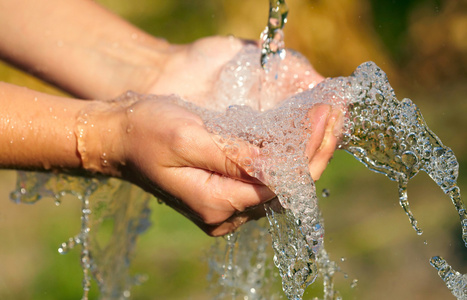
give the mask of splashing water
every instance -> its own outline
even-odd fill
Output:
[[[410,99],[397,100],[391,87],[384,73],[372,63],[366,63],[358,68],[353,79],[349,81],[351,94],[346,126],[347,130],[344,134],[343,142],[341,147],[351,153],[371,170],[384,174],[390,179],[399,183],[399,202],[409,218],[411,225],[418,234],[422,233],[410,209],[407,194],[407,184],[409,179],[413,177],[420,171],[425,171],[445,193],[450,196],[458,212],[462,226],[462,237],[467,247],[467,218],[465,207],[460,197],[460,191],[457,185],[458,169],[458,163],[451,149],[443,145],[439,138],[428,128],[418,108]]]
[[[319,102],[341,107],[345,102],[347,117],[344,126],[343,139],[339,147],[351,153],[371,170],[382,173],[399,184],[399,201],[416,233],[422,234],[408,204],[407,181],[421,171],[425,171],[452,199],[461,220],[463,241],[467,242],[467,231],[465,211],[456,182],[458,173],[458,163],[451,149],[443,145],[439,138],[428,128],[417,107],[408,98],[398,102],[384,72],[371,62],[361,65],[352,76],[328,79],[313,89],[287,99],[284,104],[273,110],[261,113],[244,106],[232,106],[228,108],[226,114],[213,120],[205,120],[208,127],[220,137],[217,141],[222,149],[251,175],[263,181],[277,194],[284,211],[280,213],[267,209],[275,253],[274,262],[279,269],[283,280],[283,288],[289,299],[299,299],[307,285],[313,282],[319,272],[318,266],[323,263],[318,254],[322,247],[323,225],[317,205],[314,186],[306,167],[303,138],[306,134],[302,125],[307,116],[303,113]],[[241,140],[260,149],[261,156],[257,159],[236,157]]]
[[[273,265],[270,259],[272,250],[270,246],[270,236],[265,222],[268,222],[264,219],[256,222],[248,222],[242,226],[242,230],[229,234],[222,238],[215,239],[215,244],[212,246],[208,255],[210,271],[208,278],[213,284],[211,288],[215,294],[215,299],[242,299],[246,300],[257,299],[272,300],[280,298],[270,294],[271,290],[280,283],[274,275],[276,273]],[[256,248],[256,252],[251,250]]]
[[[467,274],[461,274],[453,269],[442,257],[436,256],[430,259],[430,264],[438,270],[438,274],[446,284],[446,285],[455,297],[459,300],[467,300]]]
[[[351,76],[327,79],[314,88],[292,96],[273,109],[260,111],[273,105],[268,100],[248,91],[255,86],[237,85],[228,90],[229,82],[238,82],[240,76],[244,82],[261,79],[261,65],[246,64],[262,54],[247,47],[221,73],[217,88],[219,99],[213,99],[212,103],[233,104],[223,113],[198,107],[175,96],[170,100],[191,110],[202,117],[208,129],[215,134],[214,140],[227,155],[247,172],[269,186],[276,194],[280,205],[266,204],[266,210],[274,253],[274,263],[278,269],[286,296],[290,299],[301,299],[306,288],[320,275],[324,278],[324,299],[341,299],[333,287],[333,275],[340,269],[329,258],[324,246],[324,225],[318,205],[314,183],[309,173],[305,150],[308,137],[308,113],[315,105],[326,104],[343,111],[346,115],[339,149],[345,149],[372,170],[384,174],[399,184],[400,203],[417,233],[422,233],[408,205],[406,189],[408,180],[421,171],[425,171],[451,198],[460,216],[462,227],[462,238],[466,243],[467,227],[465,211],[457,184],[458,164],[452,151],[443,145],[437,136],[429,130],[418,109],[408,98],[398,102],[383,72],[373,62],[362,64]],[[20,173],[18,189],[12,196],[18,201],[30,203],[39,200],[38,194],[51,195],[58,201],[65,192],[73,192],[83,203],[81,232],[60,247],[64,254],[76,244],[82,245],[82,263],[84,275],[84,298],[86,300],[92,274],[99,284],[102,298],[118,299],[130,297],[129,287],[138,280],[127,273],[130,254],[137,235],[147,227],[147,199],[132,190],[128,183],[116,183],[112,180],[101,181],[40,174]],[[256,240],[264,241],[265,231],[254,226],[244,226],[247,230],[227,236],[226,250],[220,259],[210,261],[212,272],[221,275],[221,296],[246,299],[273,299],[267,295],[267,284],[259,279],[269,272],[261,251],[265,246],[251,243]],[[117,233],[105,247],[100,245],[94,234],[106,217],[113,219]],[[252,157],[239,157],[239,147],[248,147],[259,155]],[[151,99],[157,101],[160,97],[128,93],[120,98]],[[465,282],[457,285],[447,284],[456,296],[465,286]],[[446,270],[448,265],[433,257],[435,268]],[[273,79],[269,79],[268,95],[274,95]],[[278,81],[282,77],[269,74]]]

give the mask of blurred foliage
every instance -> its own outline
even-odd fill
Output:
[[[459,157],[461,174],[459,181],[461,188],[467,188],[467,141],[465,132],[467,104],[467,2],[463,0],[395,0],[389,1],[367,0],[288,0],[290,11],[285,29],[286,45],[303,53],[321,73],[327,76],[349,75],[362,61],[373,60],[386,71],[398,95],[404,93],[417,103],[430,127]],[[419,237],[413,232],[405,215],[397,203],[396,185],[382,176],[371,173],[349,155],[338,151],[317,185],[317,191],[328,188],[331,196],[320,200],[326,223],[326,245],[333,260],[339,261],[343,274],[338,274],[336,283],[346,299],[448,299],[452,298],[427,259],[432,255],[442,255],[461,272],[466,273],[466,249],[460,242],[460,226],[452,204],[425,175],[418,175],[409,185],[409,198],[413,211],[425,233]],[[79,231],[79,202],[75,199],[70,199],[57,208],[51,200],[45,199],[32,206],[16,205],[6,199],[14,184],[14,172],[3,170],[0,174],[0,299],[78,299],[81,293],[81,274],[77,250],[61,257],[57,252],[58,245]],[[148,274],[148,282],[134,289],[134,299],[209,299],[206,280],[207,264],[203,258],[210,245],[210,239],[188,221],[168,208],[153,201],[152,227],[140,239],[133,265],[134,272]],[[268,1],[208,0],[98,0],[101,4],[145,30],[175,43],[186,43],[208,35],[229,34],[257,40],[266,23]],[[22,72],[0,63],[0,80],[55,94],[61,92]],[[307,291],[307,300],[321,294],[316,284]],[[360,280],[356,288],[349,288],[353,278]]]

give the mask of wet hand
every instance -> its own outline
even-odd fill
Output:
[[[315,181],[319,179],[330,161],[341,137],[341,131],[343,123],[344,113],[339,107],[335,106],[320,104],[316,104],[308,113],[310,137],[306,145],[306,154],[308,158],[308,165],[311,176]]]
[[[88,143],[93,143],[100,135],[101,145],[97,147],[88,146],[89,151],[93,148],[100,149],[101,153],[105,153],[106,163],[102,165],[102,159],[96,158],[98,162],[92,163],[88,162],[82,165],[94,166],[93,171],[120,177],[136,184],[159,198],[191,220],[209,235],[223,235],[234,230],[249,219],[260,217],[264,214],[264,209],[258,205],[269,200],[275,196],[265,185],[250,176],[224,154],[216,144],[199,117],[186,109],[171,102],[169,97],[161,96],[148,99],[140,99],[127,107],[113,110],[110,114],[106,112],[95,114],[87,124],[92,124],[101,134],[90,132],[86,134]],[[253,157],[254,153],[242,153]],[[244,151],[250,151],[247,147]],[[93,160],[92,156],[88,159]]]
[[[177,94],[186,100],[204,107],[212,107],[215,91],[219,82],[219,77],[224,67],[236,57],[246,47],[252,47],[259,51],[257,43],[232,37],[224,37],[216,36],[201,39],[186,45],[172,45],[169,49],[161,74],[156,81],[151,84],[149,89],[140,92],[155,94]],[[289,96],[313,87],[325,78],[317,73],[304,57],[289,49],[285,58],[281,63],[279,69],[270,72],[270,74],[279,74],[279,77],[272,81],[267,85],[264,73],[259,64],[260,57],[259,53],[251,63],[257,65],[258,69],[250,74],[248,81],[259,82],[246,94],[253,95],[258,102],[262,98],[268,98],[267,103],[259,106],[263,109],[268,109]],[[274,89],[274,93],[267,93],[272,88]],[[228,106],[236,103],[227,103]]]

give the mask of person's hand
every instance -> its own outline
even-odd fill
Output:
[[[208,234],[214,236],[223,235],[234,230],[249,219],[255,219],[264,215],[264,209],[261,204],[275,197],[270,189],[258,180],[250,176],[234,162],[236,157],[228,158],[215,142],[211,133],[207,131],[201,119],[190,111],[176,104],[167,97],[152,97],[143,97],[129,106],[90,114],[91,119],[87,120],[87,126],[93,124],[92,128],[85,128],[82,144],[91,143],[85,148],[90,152],[97,148],[101,155],[87,157],[83,165],[93,171],[121,177],[136,184],[158,197],[190,219]],[[332,115],[329,106],[321,105],[310,111],[310,118],[312,118],[310,142],[307,146],[307,151],[310,155],[310,166],[313,176],[318,177],[326,165],[314,163],[316,159],[321,162],[328,161],[335,147],[335,139],[332,134]],[[254,160],[260,150],[250,146],[240,147],[237,155],[239,158],[249,156]],[[101,140],[99,146],[91,145],[97,140]]]
[[[224,37],[216,36],[201,39],[186,45],[172,45],[166,52],[166,56],[159,76],[156,81],[151,84],[146,84],[149,88],[140,92],[160,95],[176,94],[189,101],[201,106],[218,109],[225,109],[228,105],[241,104],[236,102],[244,99],[245,93],[237,95],[218,95],[224,93],[232,93],[232,88],[225,85],[234,85],[238,83],[229,78],[226,83],[224,78],[219,78],[229,72],[234,72],[240,55],[247,59],[249,78],[235,78],[242,80],[243,90],[247,85],[250,90],[246,95],[259,103],[247,103],[254,108],[269,109],[289,96],[313,87],[325,78],[317,73],[305,58],[292,50],[288,50],[285,59],[280,62],[278,69],[272,69],[266,72],[260,67],[260,51],[258,45],[254,42],[231,37]],[[213,101],[220,101],[227,96],[229,103],[213,103]]]
[[[250,176],[228,158],[215,143],[198,116],[179,106],[170,102],[167,98],[160,97],[156,100],[143,100],[136,103],[129,108],[133,111],[127,115],[128,126],[133,129],[125,135],[123,140],[126,165],[123,177],[137,184],[157,196],[190,219],[208,234],[216,236],[225,234],[232,231],[249,219],[255,217],[255,213],[247,211],[252,207],[271,199],[275,196],[265,185]]]

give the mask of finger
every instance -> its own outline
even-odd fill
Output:
[[[318,104],[313,106],[308,113],[308,118],[309,122],[307,131],[310,135],[306,145],[306,151],[308,158],[309,163],[321,145],[323,139],[325,135],[325,131],[327,123],[331,110],[331,105]]]
[[[233,216],[233,217],[218,225],[198,224],[197,225],[206,233],[211,236],[215,237],[222,236],[235,231],[236,229],[251,219],[248,215],[241,214],[243,215],[239,215]]]
[[[232,215],[231,217],[221,224],[217,225],[209,225],[203,224],[199,227],[208,234],[212,236],[221,236],[230,233],[234,231],[239,227],[249,221],[253,220],[257,220],[266,216],[266,209],[265,205],[261,204],[256,206],[237,214]],[[280,204],[278,201],[277,196],[267,203],[272,207],[276,207],[281,208]]]
[[[246,208],[254,206],[267,201],[276,195],[265,186],[261,184],[257,184],[247,183],[204,170],[192,168],[174,168],[165,176],[167,179],[162,188],[177,198],[182,200],[204,223],[212,225],[220,224],[229,218],[235,213],[245,211]]]
[[[189,133],[183,135],[183,139],[184,147],[175,147],[178,148],[189,148],[189,151],[185,151],[181,152],[177,149],[177,154],[183,157],[185,161],[179,165],[203,169],[235,179],[246,182],[259,184],[261,182],[257,179],[252,177],[253,171],[252,167],[254,160],[259,156],[259,149],[256,147],[244,141],[233,142],[224,140],[219,136],[209,133],[203,126],[197,125],[193,125]]]
[[[334,108],[328,120],[323,138],[319,148],[316,151],[309,163],[309,170],[312,177],[315,181],[319,179],[321,175],[324,171],[333,155],[338,143],[339,139],[339,133],[343,123],[343,112],[338,108]]]

